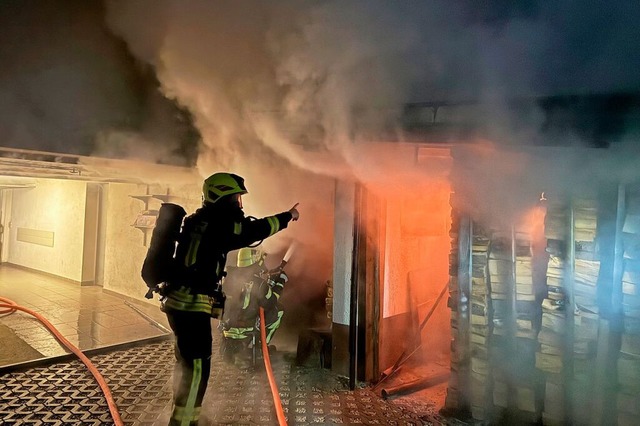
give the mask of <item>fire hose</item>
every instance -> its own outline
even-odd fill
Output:
[[[273,373],[267,344],[265,322],[265,317],[264,310],[261,306],[259,309],[260,319],[260,324],[261,344],[263,355],[264,364],[273,398],[273,399],[279,426],[286,426],[287,424],[277,386]]]
[[[19,310],[31,315],[37,319],[55,336],[58,341],[78,357],[86,366],[96,380],[104,395],[111,415],[116,426],[123,426],[124,424],[121,418],[110,390],[104,378],[94,365],[82,352],[82,351],[65,338],[48,320],[36,312],[24,307],[18,305],[13,301],[6,298],[0,297],[0,310],[0,314],[5,314],[14,312]]]
[[[265,367],[273,399],[279,426],[285,426],[287,425],[281,400],[279,395],[279,391],[276,384],[271,365],[270,356],[268,350],[266,334],[264,308],[259,307],[260,325],[261,345]],[[278,268],[281,270],[285,267],[296,248],[296,244],[295,243],[290,246],[285,254],[281,263]]]
[[[105,379],[90,360],[83,354],[81,350],[74,345],[68,340],[45,318],[36,312],[24,307],[17,305],[14,301],[0,296],[0,314],[8,314],[19,310],[31,315],[41,322],[56,338],[59,342],[77,356],[86,366],[96,380],[104,395],[111,415],[116,426],[123,426],[124,424],[118,411],[117,406]],[[273,399],[279,426],[286,426],[287,424],[277,386],[273,373],[267,344],[265,324],[264,308],[259,308],[260,322],[261,343],[265,367]],[[295,249],[295,245],[292,245],[285,255],[280,267],[284,267]]]
[[[14,301],[0,296],[0,314],[8,314],[19,310],[31,315],[41,322],[58,340],[62,344],[79,358],[89,370],[96,380],[104,395],[111,415],[116,426],[123,426],[124,424],[118,411],[117,406],[109,388],[104,378],[94,365],[82,352],[82,351],[65,338],[48,320],[36,312],[16,304]],[[278,422],[280,426],[285,426],[287,425],[279,393],[272,369],[267,344],[265,324],[264,309],[260,307],[260,327],[263,357],[270,387],[273,397]]]

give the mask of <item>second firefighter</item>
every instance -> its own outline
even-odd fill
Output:
[[[250,367],[255,360],[256,354],[260,354],[260,348],[255,347],[260,343],[259,315],[259,309],[263,307],[265,317],[266,343],[269,344],[280,324],[284,313],[280,300],[285,284],[289,280],[281,266],[272,270],[268,270],[265,265],[266,253],[258,248],[243,248],[238,251],[237,260],[237,268],[230,272],[225,282],[225,291],[228,296],[224,319],[220,324],[223,336],[221,351],[226,361],[234,362],[240,369]]]

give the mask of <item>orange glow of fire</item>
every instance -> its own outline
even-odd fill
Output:
[[[543,192],[540,200],[536,205],[532,207],[522,216],[522,220],[520,226],[517,228],[531,235],[533,241],[543,238],[544,228],[544,223],[546,212],[546,199]]]
[[[386,245],[390,249],[385,252],[385,279],[383,295],[383,314],[393,326],[383,324],[380,346],[382,363],[395,361],[402,351],[413,344],[422,344],[421,349],[414,358],[427,362],[449,357],[450,343],[450,317],[445,298],[439,304],[421,332],[419,327],[436,301],[438,295],[449,280],[448,269],[450,246],[449,228],[451,224],[450,183],[440,178],[387,195]]]

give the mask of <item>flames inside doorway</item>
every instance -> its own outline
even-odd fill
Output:
[[[616,418],[619,424],[634,424],[638,417],[640,355],[638,282],[640,236],[640,192],[638,185],[603,181],[594,186],[562,184],[521,186],[512,180],[501,189],[497,179],[486,185],[501,197],[516,187],[511,200],[505,198],[497,205],[498,197],[483,199],[476,184],[475,200],[457,179],[436,179],[403,191],[385,193],[384,202],[368,212],[377,218],[367,229],[379,228],[379,233],[369,243],[377,248],[380,260],[380,301],[378,390],[403,391],[416,397],[420,388],[436,389],[442,372],[447,377],[439,395],[427,395],[446,413],[469,420],[496,423],[541,422],[545,424],[587,423],[594,419],[601,424]],[[531,191],[533,186],[555,190],[547,193]],[[430,311],[444,287],[446,296]],[[515,161],[505,162],[516,171]]]

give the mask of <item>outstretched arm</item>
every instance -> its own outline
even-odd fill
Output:
[[[233,238],[230,240],[229,250],[239,249],[269,237],[286,228],[290,221],[298,220],[299,214],[296,203],[290,210],[271,216],[253,220],[249,218],[244,218],[240,221],[234,224]]]

